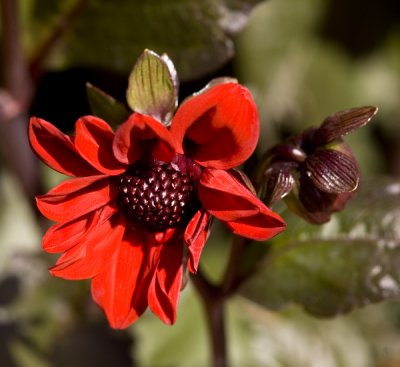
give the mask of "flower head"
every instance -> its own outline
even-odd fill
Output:
[[[360,172],[357,160],[349,148],[342,139],[344,135],[366,124],[378,112],[376,107],[362,107],[339,112],[329,115],[318,128],[310,128],[300,135],[291,138],[286,143],[275,146],[268,153],[266,158],[267,164],[263,173],[264,177],[263,196],[266,203],[273,204],[283,197],[289,209],[290,209],[311,223],[319,224],[329,221],[331,214],[343,209],[346,203],[354,194],[359,184]]]
[[[134,322],[148,307],[165,323],[174,323],[184,268],[196,273],[203,247],[207,239],[212,218],[219,218],[233,233],[257,240],[265,240],[282,231],[285,225],[282,219],[262,203],[248,188],[233,168],[244,162],[254,150],[259,136],[259,124],[256,106],[248,90],[237,83],[230,82],[213,85],[185,101],[176,112],[169,127],[165,126],[152,115],[135,112],[114,132],[106,122],[95,116],[84,116],[75,123],[75,136],[67,136],[50,123],[36,117],[30,118],[29,137],[32,147],[41,159],[52,168],[71,177],[43,195],[37,197],[37,206],[43,215],[56,222],[46,233],[43,240],[43,250],[52,253],[63,253],[51,271],[53,275],[68,279],[91,279],[92,297],[105,312],[112,328],[124,328]]]

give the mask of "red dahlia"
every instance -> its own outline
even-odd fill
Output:
[[[233,168],[244,162],[254,150],[259,136],[259,124],[256,106],[248,90],[236,83],[222,83],[209,88],[184,102],[177,111],[169,128],[149,115],[134,113],[114,133],[109,125],[101,119],[93,116],[82,117],[76,123],[75,136],[66,136],[50,123],[35,117],[30,119],[29,136],[32,147],[41,159],[50,167],[72,177],[43,195],[37,197],[37,205],[42,214],[57,223],[48,230],[43,239],[43,249],[50,253],[63,253],[51,271],[53,275],[68,279],[92,279],[91,286],[93,299],[105,312],[111,326],[115,328],[125,328],[136,320],[148,307],[165,323],[174,324],[184,265],[195,274],[202,250],[207,238],[212,217],[218,218],[234,233],[254,240],[265,240],[282,231],[285,225],[282,219],[263,204],[244,184]]]

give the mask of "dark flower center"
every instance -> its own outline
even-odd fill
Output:
[[[176,164],[168,163],[158,162],[151,165],[146,165],[138,163],[129,168],[124,174],[118,177],[117,186],[118,193],[117,202],[119,206],[124,212],[129,220],[137,224],[145,225],[148,229],[161,231],[169,228],[187,224],[191,217],[198,208],[197,198],[195,191],[197,184],[197,178],[195,178],[188,172],[181,171]]]

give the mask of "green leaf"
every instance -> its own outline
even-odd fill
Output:
[[[116,127],[127,119],[130,113],[125,106],[103,91],[89,83],[87,83],[86,86],[87,94],[90,107],[93,114],[101,118],[110,124]]]
[[[278,309],[290,303],[297,303],[313,314],[320,316],[332,316],[350,311],[354,308],[389,299],[400,297],[400,181],[379,180],[375,179],[368,183],[364,183],[359,194],[342,213],[335,215],[329,223],[319,227],[305,224],[292,217],[288,217],[288,230],[275,240],[258,274],[247,282],[241,289],[243,295],[269,308]]]
[[[177,95],[178,83],[175,70],[173,64],[166,55],[160,56],[150,50],[145,50],[136,63],[129,77],[128,87],[126,95],[127,101],[129,105],[134,111],[152,116],[167,126],[171,120],[177,104]]]
[[[120,0],[117,5],[111,1],[87,0],[84,7],[75,18],[60,47],[52,66],[65,67],[92,67],[109,69],[121,73],[128,73],[134,60],[147,48],[153,50],[159,54],[166,52],[175,63],[181,80],[198,78],[216,70],[227,62],[234,54],[232,34],[239,31],[246,24],[250,10],[262,0],[206,0],[202,1],[192,0],[162,0],[142,1]],[[58,21],[62,20],[62,16],[53,15],[49,20],[46,9],[47,3],[38,1],[34,5],[33,14],[35,22],[30,24],[28,36],[40,30],[41,35],[47,30],[54,28]],[[71,0],[63,0],[64,8],[70,8]],[[46,20],[46,28],[42,25]]]

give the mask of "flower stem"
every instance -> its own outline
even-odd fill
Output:
[[[212,367],[227,367],[227,359],[226,336],[225,324],[224,311],[224,301],[225,300],[221,299],[216,301],[206,303],[205,306],[211,338],[211,344],[213,353]]]
[[[242,260],[243,253],[247,244],[249,240],[243,237],[235,236],[232,242],[232,248],[226,269],[222,284],[222,289],[225,295],[229,296],[231,294],[236,290],[238,281],[240,261]]]
[[[212,367],[228,367],[227,357],[226,336],[224,313],[224,303],[226,298],[223,294],[222,289],[209,283],[200,270],[197,274],[192,276],[192,281],[196,288],[202,300],[208,324],[212,354]]]

